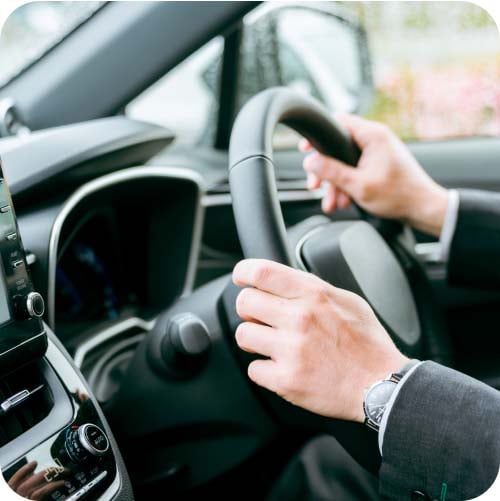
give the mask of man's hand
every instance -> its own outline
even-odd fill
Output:
[[[448,191],[432,180],[425,172],[404,144],[384,125],[355,116],[342,114],[337,116],[338,121],[346,128],[363,152],[356,169],[342,162],[313,152],[304,159],[304,168],[308,174],[308,185],[310,189],[317,189],[323,180],[326,185],[326,193],[323,202],[323,210],[328,213],[338,208],[346,208],[352,199],[367,211],[375,215],[386,218],[401,219],[420,230],[439,236],[445,217],[448,201]],[[307,141],[303,141],[300,146],[302,151],[308,151],[312,148]]]
[[[255,360],[248,366],[248,375],[254,382],[278,394],[290,402],[318,414],[330,417],[362,422],[364,418],[362,403],[365,389],[390,373],[400,370],[408,361],[397,349],[367,303],[357,295],[334,287],[313,275],[268,260],[248,259],[238,263],[233,272],[233,282],[239,286],[252,286],[241,291],[236,302],[237,312],[244,321],[237,329],[236,340],[240,348],[246,351],[266,356],[267,360]]]

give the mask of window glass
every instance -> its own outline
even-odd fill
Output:
[[[349,3],[348,7],[355,13],[367,29],[372,55],[374,77],[376,90],[373,101],[366,114],[371,118],[388,123],[398,134],[407,139],[437,139],[455,137],[500,134],[500,37],[495,23],[484,9],[467,2],[363,2],[359,4]]]
[[[23,5],[14,11],[9,17],[1,31],[0,42],[0,87],[6,84],[19,73],[41,57],[72,31],[80,25],[102,6],[105,2],[91,1],[53,1],[49,2],[34,2]]]
[[[246,16],[241,52],[241,70],[238,104],[239,108],[253,95],[270,86],[285,85],[320,99],[331,112],[339,110],[356,112],[386,123],[405,140],[426,140],[485,135],[500,135],[500,38],[496,25],[485,10],[468,2],[406,2],[265,2]],[[213,144],[219,97],[218,79],[223,41],[218,37],[169,73],[127,107],[127,115],[168,126],[178,135],[179,142]],[[297,136],[281,126],[275,136],[275,146],[282,148],[295,148]]]
[[[302,2],[303,7],[317,9],[318,13],[294,11],[298,3],[263,6],[247,16],[244,57],[248,59],[256,51],[261,65],[264,58],[275,59],[275,72],[267,71],[263,80],[250,91],[242,85],[240,106],[256,92],[273,85],[285,85],[318,98],[331,111],[351,111],[386,123],[405,140],[430,140],[485,135],[500,135],[500,37],[495,23],[485,10],[468,2],[394,2]],[[296,145],[297,135],[281,126],[275,136],[275,147],[290,148]],[[367,34],[364,51],[355,43],[360,34],[346,28],[350,21],[360,25]],[[259,74],[246,60],[243,64],[243,81],[250,82]],[[259,41],[272,40],[266,52],[259,50]],[[370,81],[370,92],[361,80],[368,75]],[[340,20],[344,19],[346,23],[335,21],[335,15]]]
[[[218,106],[218,79],[220,71],[223,39],[218,37],[208,43],[168,73],[151,87],[144,92],[126,107],[126,113],[129,117],[158,124],[171,129],[176,135],[177,144],[208,143],[213,143],[214,137]]]

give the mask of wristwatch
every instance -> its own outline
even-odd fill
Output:
[[[363,406],[365,418],[365,424],[370,428],[378,432],[385,412],[392,395],[398,384],[404,376],[418,361],[413,359],[403,367],[399,372],[390,374],[384,379],[375,383],[365,391],[364,396]]]

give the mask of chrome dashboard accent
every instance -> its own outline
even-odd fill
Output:
[[[129,362],[133,356],[136,349],[139,344],[149,333],[145,332],[130,336],[122,340],[118,340],[110,347],[103,354],[92,366],[85,374],[88,383],[92,390],[95,397],[98,401],[103,403],[108,401],[114,394],[120,385],[119,382],[110,388],[117,380],[116,373],[111,376],[110,373],[119,365],[123,362]]]
[[[104,432],[101,428],[94,424],[87,424],[81,425],[77,432],[81,445],[91,454],[95,456],[101,456],[105,454],[109,450],[110,446],[109,440]],[[106,445],[105,449],[98,449],[90,443],[86,434],[86,430],[91,426],[93,426],[99,430],[106,440]]]
[[[205,194],[204,182],[201,176],[194,171],[186,168],[166,166],[167,167],[148,166],[142,167],[138,166],[117,171],[92,180],[78,188],[64,203],[53,224],[51,231],[49,243],[48,274],[47,309],[48,324],[53,329],[55,324],[55,303],[56,271],[58,258],[57,254],[62,228],[67,218],[75,207],[84,199],[90,195],[110,186],[140,178],[155,177],[190,180],[198,186],[198,195],[197,208],[195,213],[191,248],[187,271],[182,296],[188,295],[192,291],[201,241],[204,215],[204,207],[202,200]]]
[[[37,260],[37,256],[33,253],[30,252],[26,254],[26,261],[28,265],[28,266],[32,266]]]
[[[0,404],[0,414],[5,414],[29,398],[34,394],[43,389],[44,385],[43,384],[38,386],[32,390],[25,389],[8,398],[1,403]]]
[[[309,201],[319,200],[323,198],[324,190],[320,189],[311,191],[305,189],[279,190],[278,193],[279,202]],[[206,194],[202,199],[202,204],[206,207],[210,207],[231,205],[232,201],[230,193],[212,193],[210,194]]]
[[[103,330],[79,345],[73,358],[75,364],[80,370],[87,354],[101,344],[135,327],[139,328],[147,332],[151,330],[155,324],[156,320],[147,321],[137,317],[130,317]]]

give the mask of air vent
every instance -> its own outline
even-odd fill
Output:
[[[52,394],[44,378],[40,361],[23,367],[5,376],[0,378],[0,448],[37,424],[48,415],[54,404]]]

